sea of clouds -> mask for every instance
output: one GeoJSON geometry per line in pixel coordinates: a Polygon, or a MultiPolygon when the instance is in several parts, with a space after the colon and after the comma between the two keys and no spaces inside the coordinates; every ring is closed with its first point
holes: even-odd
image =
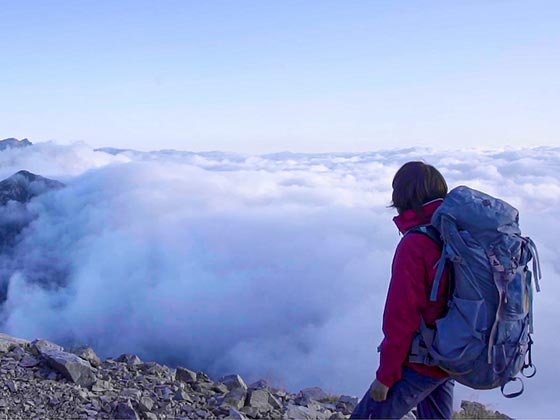
{"type": "Polygon", "coordinates": [[[22,169],[66,183],[66,188],[37,197],[27,206],[34,220],[24,232],[10,260],[13,268],[0,325],[2,332],[30,339],[42,337],[67,345],[90,344],[104,357],[130,352],[149,360],[180,364],[216,376],[238,372],[248,381],[266,378],[274,385],[294,391],[316,385],[332,393],[362,396],[373,378],[379,360],[375,349],[381,340],[381,320],[393,252],[400,238],[390,209],[391,179],[403,162],[421,159],[438,167],[452,187],[465,184],[506,200],[519,209],[522,232],[532,237],[539,248],[543,273],[542,292],[535,297],[534,361],[539,373],[525,382],[525,393],[515,400],[505,400],[498,391],[475,391],[456,386],[457,405],[462,398],[480,401],[517,418],[550,418],[558,416],[557,397],[560,345],[560,307],[556,299],[560,296],[560,147],[447,150],[419,149],[391,150],[366,153],[242,155],[227,153],[96,151],[84,144],[65,146],[42,142],[31,147],[0,152],[0,180],[22,169]]]}

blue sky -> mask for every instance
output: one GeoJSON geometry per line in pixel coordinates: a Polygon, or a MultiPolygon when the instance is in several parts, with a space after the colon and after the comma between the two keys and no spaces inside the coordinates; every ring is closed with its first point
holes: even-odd
{"type": "Polygon", "coordinates": [[[85,142],[93,146],[129,147],[143,150],[164,148],[253,152],[291,151],[360,151],[392,147],[418,145],[444,147],[559,144],[560,52],[560,1],[243,1],[0,1],[0,6],[0,137],[29,137],[32,141],[85,142]]]}

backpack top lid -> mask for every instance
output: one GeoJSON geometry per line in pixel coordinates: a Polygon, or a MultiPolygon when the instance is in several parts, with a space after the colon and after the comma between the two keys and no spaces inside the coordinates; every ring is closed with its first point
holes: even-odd
{"type": "Polygon", "coordinates": [[[484,193],[465,186],[458,186],[450,191],[445,198],[441,206],[437,209],[432,218],[432,224],[441,231],[444,225],[444,219],[448,218],[452,219],[455,225],[461,230],[466,230],[470,232],[495,231],[510,234],[521,234],[518,226],[519,214],[518,210],[504,201],[493,197],[484,193]]]}

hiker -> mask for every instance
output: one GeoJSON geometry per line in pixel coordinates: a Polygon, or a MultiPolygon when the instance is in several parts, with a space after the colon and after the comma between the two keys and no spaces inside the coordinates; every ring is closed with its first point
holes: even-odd
{"type": "Polygon", "coordinates": [[[440,367],[410,362],[408,358],[413,340],[423,321],[430,327],[435,327],[435,321],[443,316],[446,310],[449,291],[447,269],[443,274],[435,302],[430,301],[430,294],[435,276],[437,263],[441,256],[441,246],[427,235],[409,230],[429,224],[433,213],[441,204],[447,193],[447,184],[440,172],[432,166],[418,161],[405,163],[395,174],[392,184],[392,205],[399,214],[393,219],[403,237],[397,247],[392,264],[392,273],[383,316],[383,327],[384,339],[380,346],[380,364],[374,381],[362,399],[355,408],[350,418],[376,418],[399,419],[416,407],[418,419],[450,419],[453,412],[453,396],[454,382],[440,367]]]}

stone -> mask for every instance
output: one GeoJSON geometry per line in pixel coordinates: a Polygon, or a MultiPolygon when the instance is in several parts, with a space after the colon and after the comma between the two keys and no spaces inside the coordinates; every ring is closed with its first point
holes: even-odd
{"type": "Polygon", "coordinates": [[[230,389],[225,385],[221,383],[217,383],[219,384],[214,384],[211,389],[216,392],[220,394],[224,394],[227,393],[230,389]]]}
{"type": "Polygon", "coordinates": [[[142,361],[137,355],[125,353],[126,354],[122,354],[115,360],[118,362],[125,363],[129,365],[134,365],[132,366],[140,365],[143,363],[142,361]]]}
{"type": "Polygon", "coordinates": [[[354,405],[354,406],[358,404],[359,400],[357,397],[347,396],[348,395],[343,395],[338,398],[337,403],[341,403],[345,404],[354,405]]]}
{"type": "Polygon", "coordinates": [[[153,408],[155,403],[153,399],[147,396],[142,396],[139,401],[138,406],[140,410],[141,411],[145,413],[152,411],[153,408]]]}
{"type": "Polygon", "coordinates": [[[300,391],[298,395],[299,398],[316,401],[320,402],[328,400],[331,396],[328,394],[320,388],[316,387],[310,387],[312,388],[307,388],[300,391]]]}
{"type": "Polygon", "coordinates": [[[5,353],[9,352],[14,346],[25,346],[29,344],[29,341],[23,339],[10,336],[6,334],[0,333],[0,352],[5,353]]]}
{"type": "Polygon", "coordinates": [[[257,418],[263,418],[263,416],[261,412],[257,408],[253,407],[246,406],[242,408],[241,411],[242,412],[248,416],[248,417],[256,419],[257,418]]]}
{"type": "Polygon", "coordinates": [[[307,420],[316,419],[325,419],[325,415],[321,413],[303,406],[293,405],[289,405],[286,411],[283,416],[283,419],[288,420],[298,420],[303,419],[307,420]]]}
{"type": "Polygon", "coordinates": [[[51,367],[59,372],[69,380],[81,386],[89,388],[96,382],[96,379],[91,366],[88,362],[73,354],[47,347],[42,347],[40,350],[42,355],[51,367]]]}
{"type": "Polygon", "coordinates": [[[98,379],[93,385],[91,389],[95,392],[104,392],[112,389],[111,383],[108,381],[104,380],[100,380],[98,379]]]}
{"type": "Polygon", "coordinates": [[[265,380],[261,380],[263,379],[259,380],[250,384],[249,387],[251,389],[266,389],[270,391],[272,389],[269,383],[265,380]]]}
{"type": "Polygon", "coordinates": [[[169,401],[171,400],[173,395],[173,391],[170,387],[166,385],[161,385],[163,386],[158,386],[156,387],[156,391],[159,395],[164,401],[169,401]]]}
{"type": "Polygon", "coordinates": [[[116,419],[131,420],[139,420],[140,418],[138,414],[134,409],[129,401],[124,402],[122,401],[117,404],[115,409],[111,415],[116,419]]]}
{"type": "Polygon", "coordinates": [[[267,412],[272,410],[273,408],[269,401],[271,395],[268,391],[264,390],[252,390],[249,394],[246,403],[247,406],[255,408],[261,411],[267,412]]]}
{"type": "Polygon", "coordinates": [[[125,388],[120,392],[120,396],[126,398],[133,400],[138,401],[142,395],[142,393],[140,390],[132,388],[125,388]]]}
{"type": "Polygon", "coordinates": [[[245,415],[238,411],[232,408],[229,409],[228,419],[243,420],[247,420],[247,418],[245,415]]]}
{"type": "Polygon", "coordinates": [[[19,361],[26,355],[26,351],[20,346],[16,345],[12,347],[12,349],[6,356],[18,361],[19,361]]]}
{"type": "Polygon", "coordinates": [[[185,391],[181,390],[180,390],[176,392],[173,398],[174,400],[178,401],[182,401],[193,402],[189,395],[185,391]]]}
{"type": "Polygon", "coordinates": [[[282,404],[281,400],[274,395],[273,394],[269,394],[269,398],[268,401],[271,406],[275,409],[279,409],[283,408],[283,404],[282,404]]]}
{"type": "Polygon", "coordinates": [[[47,375],[46,379],[54,381],[58,379],[59,375],[56,371],[50,371],[47,375]]]}
{"type": "Polygon", "coordinates": [[[26,354],[20,361],[19,366],[26,368],[31,368],[36,366],[40,364],[42,362],[36,358],[30,355],[26,354]]]}
{"type": "Polygon", "coordinates": [[[36,355],[41,355],[42,353],[42,349],[51,349],[60,351],[64,351],[63,347],[49,341],[42,339],[37,339],[31,342],[31,347],[32,351],[34,351],[36,355]]]}
{"type": "Polygon", "coordinates": [[[101,360],[92,348],[88,346],[82,346],[71,350],[71,354],[72,353],[78,356],[87,361],[94,367],[99,367],[101,364],[101,360]]]}
{"type": "Polygon", "coordinates": [[[197,381],[197,375],[195,372],[183,367],[177,367],[175,374],[176,380],[181,381],[185,383],[193,383],[197,381]]]}
{"type": "Polygon", "coordinates": [[[225,396],[222,402],[222,406],[227,406],[238,410],[244,407],[247,395],[246,391],[242,388],[234,388],[227,394],[225,396]]]}
{"type": "Polygon", "coordinates": [[[235,388],[241,388],[247,391],[248,387],[243,379],[239,375],[235,374],[236,375],[228,375],[223,377],[218,381],[221,383],[225,385],[230,391],[235,388]]]}
{"type": "Polygon", "coordinates": [[[157,418],[156,414],[149,412],[145,412],[144,415],[145,418],[149,420],[158,420],[158,416],[157,418]]]}
{"type": "Polygon", "coordinates": [[[8,388],[11,393],[13,393],[17,392],[18,388],[16,382],[12,381],[7,381],[5,384],[7,388],[8,388]]]}
{"type": "Polygon", "coordinates": [[[346,418],[346,417],[342,412],[338,411],[336,411],[327,419],[332,420],[345,420],[346,418]]]}

